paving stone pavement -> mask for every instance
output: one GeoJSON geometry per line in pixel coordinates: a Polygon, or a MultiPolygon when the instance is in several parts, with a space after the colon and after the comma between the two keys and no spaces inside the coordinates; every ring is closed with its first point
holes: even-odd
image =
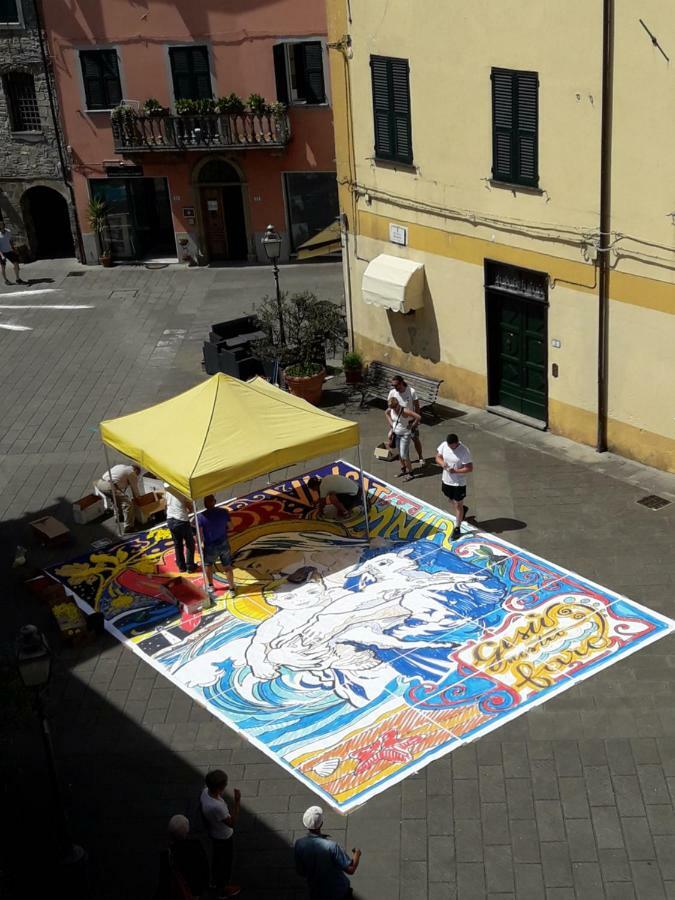
{"type": "MultiPolygon", "coordinates": [[[[73,527],[73,547],[45,552],[30,542],[27,523],[45,509],[71,523],[70,505],[105,467],[96,429],[99,421],[164,399],[201,379],[201,343],[211,323],[246,310],[271,284],[269,269],[85,269],[76,265],[37,263],[24,270],[35,285],[2,293],[0,323],[33,329],[28,331],[0,330],[3,432],[0,436],[0,535],[5,587],[2,635],[5,661],[19,624],[32,620],[46,629],[58,652],[48,706],[73,829],[91,857],[92,899],[151,897],[168,816],[185,810],[193,818],[202,775],[212,766],[224,767],[242,792],[243,813],[238,830],[236,874],[246,898],[305,898],[305,888],[293,871],[292,842],[301,832],[301,812],[316,799],[310,791],[108,636],[78,648],[60,647],[45,610],[29,596],[22,581],[35,568],[73,554],[110,530],[109,523],[73,527]],[[11,570],[8,566],[16,542],[29,546],[29,570],[11,570]]],[[[599,898],[653,900],[675,896],[675,639],[672,635],[636,653],[384,792],[347,817],[328,811],[325,826],[345,847],[361,846],[365,854],[353,884],[359,900],[442,900],[599,898]]],[[[456,404],[436,425],[422,427],[427,456],[450,429],[457,431],[476,457],[469,501],[481,527],[673,617],[675,503],[655,513],[635,503],[643,494],[657,492],[675,501],[675,478],[456,404]]],[[[4,862],[4,896],[35,896],[45,867],[34,865],[35,810],[44,811],[44,763],[35,720],[3,665],[3,800],[14,804],[12,836],[5,849],[17,864],[27,852],[33,863],[14,881],[15,864],[4,862]]],[[[360,406],[336,381],[328,385],[326,400],[332,411],[360,421],[365,464],[374,473],[390,481],[393,469],[370,455],[385,426],[381,408],[360,406]]],[[[312,266],[283,269],[282,283],[340,297],[340,267],[312,266]]],[[[442,506],[437,474],[431,470],[407,486],[413,494],[442,506]]],[[[252,490],[250,482],[231,493],[252,490]]]]}

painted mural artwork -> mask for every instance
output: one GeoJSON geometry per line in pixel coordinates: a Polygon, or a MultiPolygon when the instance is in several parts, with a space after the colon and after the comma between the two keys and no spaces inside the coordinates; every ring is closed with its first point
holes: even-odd
{"type": "MultiPolygon", "coordinates": [[[[362,508],[346,520],[323,518],[312,505],[306,482],[312,473],[227,503],[233,526],[231,538],[237,588],[234,599],[225,599],[226,579],[216,575],[220,596],[209,610],[179,613],[170,581],[177,573],[169,532],[163,526],[49,570],[86,608],[103,611],[109,630],[210,711],[272,757],[341,812],[346,812],[433,760],[495,728],[674,629],[674,622],[489,534],[465,526],[460,540],[451,542],[452,516],[367,475],[372,540],[368,545],[362,508]]],[[[357,471],[342,461],[315,471],[318,475],[334,472],[357,478],[357,471]]]]}

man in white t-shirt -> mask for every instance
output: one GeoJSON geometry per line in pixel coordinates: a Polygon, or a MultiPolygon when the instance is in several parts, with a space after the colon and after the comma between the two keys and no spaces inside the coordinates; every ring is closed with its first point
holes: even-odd
{"type": "Polygon", "coordinates": [[[166,509],[167,525],[172,537],[175,549],[176,563],[180,572],[192,572],[196,570],[194,561],[195,551],[195,539],[190,517],[191,506],[188,499],[171,487],[168,483],[164,483],[167,505],[166,509]]]}
{"type": "MultiPolygon", "coordinates": [[[[402,408],[407,408],[420,415],[420,404],[415,390],[409,385],[405,381],[401,375],[395,375],[391,381],[391,389],[388,395],[388,400],[395,396],[402,408]]],[[[412,439],[419,458],[418,461],[424,463],[424,459],[421,442],[419,434],[419,424],[412,429],[412,439]]]]}
{"type": "Polygon", "coordinates": [[[220,900],[236,896],[240,893],[240,888],[236,885],[229,884],[233,857],[233,843],[234,827],[239,816],[241,795],[238,789],[233,791],[234,805],[231,813],[223,797],[229,779],[223,770],[212,770],[205,777],[205,786],[200,798],[201,813],[211,839],[212,847],[212,880],[216,888],[216,897],[220,900]]]}
{"type": "Polygon", "coordinates": [[[449,500],[454,513],[455,523],[451,536],[452,541],[461,537],[461,525],[468,508],[463,502],[466,495],[466,475],[473,471],[473,464],[470,452],[467,447],[460,442],[456,434],[450,433],[442,444],[437,449],[435,461],[443,469],[442,476],[442,492],[449,500]]]}
{"type": "Polygon", "coordinates": [[[317,502],[321,511],[328,505],[332,505],[336,510],[339,517],[347,517],[350,511],[360,504],[360,485],[358,481],[339,475],[331,474],[321,478],[313,475],[307,482],[308,489],[319,496],[317,502]]]}

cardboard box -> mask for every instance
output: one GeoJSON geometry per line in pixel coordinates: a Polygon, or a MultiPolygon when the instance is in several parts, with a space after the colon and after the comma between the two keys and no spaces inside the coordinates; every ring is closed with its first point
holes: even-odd
{"type": "Polygon", "coordinates": [[[389,447],[384,443],[377,445],[374,451],[375,458],[385,461],[391,461],[398,458],[398,451],[394,448],[389,447]]]}
{"type": "Polygon", "coordinates": [[[73,503],[73,515],[74,521],[78,524],[85,524],[103,515],[105,511],[105,504],[103,498],[95,494],[89,494],[73,503]]]}
{"type": "Polygon", "coordinates": [[[152,491],[137,498],[134,500],[137,521],[142,524],[146,524],[152,516],[166,509],[166,497],[164,491],[152,491]]]}
{"type": "Polygon", "coordinates": [[[56,546],[68,542],[71,533],[67,526],[52,516],[46,516],[30,523],[30,525],[36,538],[45,546],[56,546]]]}

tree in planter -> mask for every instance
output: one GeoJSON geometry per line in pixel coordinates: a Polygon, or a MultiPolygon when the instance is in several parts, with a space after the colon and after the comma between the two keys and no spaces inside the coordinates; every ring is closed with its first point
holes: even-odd
{"type": "Polygon", "coordinates": [[[265,297],[261,305],[255,311],[266,338],[257,342],[255,348],[258,355],[264,359],[278,362],[287,378],[307,378],[323,374],[326,366],[326,350],[333,354],[342,348],[347,331],[342,309],[332,301],[318,299],[311,291],[290,295],[284,292],[281,296],[281,307],[286,338],[285,346],[281,344],[279,313],[276,298],[265,297]]]}
{"type": "Polygon", "coordinates": [[[363,374],[363,357],[356,351],[349,351],[343,355],[343,366],[345,375],[345,379],[348,384],[357,384],[362,380],[363,374]]]}
{"type": "Polygon", "coordinates": [[[91,198],[87,209],[89,223],[92,230],[96,237],[99,259],[102,265],[109,266],[112,260],[108,238],[107,205],[102,198],[96,196],[91,198]]]}

